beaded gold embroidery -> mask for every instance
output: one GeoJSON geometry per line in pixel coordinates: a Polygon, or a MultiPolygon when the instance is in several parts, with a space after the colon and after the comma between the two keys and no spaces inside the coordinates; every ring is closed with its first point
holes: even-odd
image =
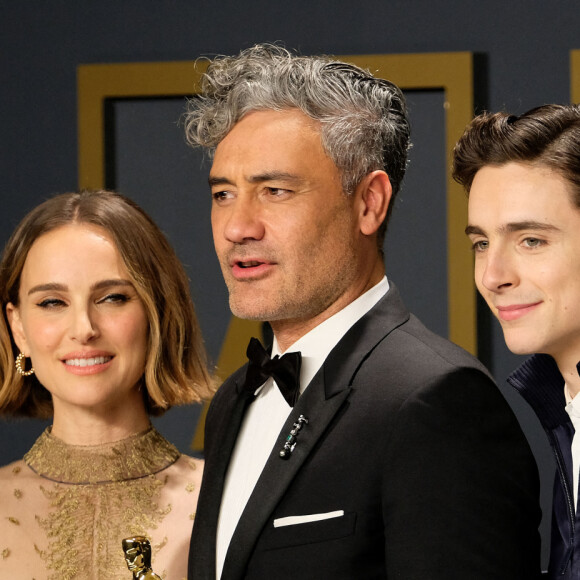
{"type": "Polygon", "coordinates": [[[196,470],[197,468],[197,464],[195,460],[191,457],[189,457],[188,456],[187,461],[192,470],[196,470]]]}
{"type": "MultiPolygon", "coordinates": [[[[170,510],[171,506],[159,506],[159,496],[167,477],[157,478],[155,474],[170,466],[179,458],[180,453],[153,428],[144,433],[112,444],[93,446],[69,446],[45,432],[25,457],[25,461],[36,473],[53,482],[41,487],[42,492],[49,501],[50,510],[47,516],[35,518],[47,536],[47,545],[35,548],[50,570],[49,580],[69,580],[85,578],[87,573],[82,567],[84,562],[93,561],[93,578],[117,579],[121,570],[127,570],[121,545],[121,538],[147,534],[147,530],[156,529],[170,510]]],[[[161,549],[166,543],[162,542],[156,549],[161,549]]]]}
{"type": "Polygon", "coordinates": [[[93,446],[69,445],[51,435],[49,428],[43,433],[24,457],[25,463],[35,472],[45,478],[59,483],[82,484],[116,482],[139,478],[159,472],[171,465],[179,458],[180,454],[176,448],[151,427],[146,431],[117,442],[93,446]]]}
{"type": "Polygon", "coordinates": [[[6,549],[3,549],[1,555],[2,555],[2,559],[6,559],[10,554],[10,551],[7,547],[6,549]]]}
{"type": "Polygon", "coordinates": [[[154,551],[157,552],[166,545],[168,541],[167,537],[164,537],[162,541],[156,545],[154,547],[154,551]]]}

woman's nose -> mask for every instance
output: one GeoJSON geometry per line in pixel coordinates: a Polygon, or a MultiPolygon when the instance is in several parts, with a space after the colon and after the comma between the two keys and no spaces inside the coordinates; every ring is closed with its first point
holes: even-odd
{"type": "Polygon", "coordinates": [[[94,338],[99,334],[95,316],[88,307],[74,309],[72,313],[71,327],[70,330],[72,338],[82,344],[88,342],[94,338]]]}

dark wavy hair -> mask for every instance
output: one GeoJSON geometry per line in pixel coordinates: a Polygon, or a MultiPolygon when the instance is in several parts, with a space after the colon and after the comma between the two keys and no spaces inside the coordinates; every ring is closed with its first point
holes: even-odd
{"type": "Polygon", "coordinates": [[[483,113],[473,119],[456,145],[453,157],[453,177],[469,192],[476,173],[486,165],[502,165],[509,162],[517,162],[543,166],[558,173],[572,185],[574,193],[574,203],[580,208],[580,107],[576,105],[561,105],[551,104],[535,108],[519,116],[511,115],[507,113],[483,113]]]}

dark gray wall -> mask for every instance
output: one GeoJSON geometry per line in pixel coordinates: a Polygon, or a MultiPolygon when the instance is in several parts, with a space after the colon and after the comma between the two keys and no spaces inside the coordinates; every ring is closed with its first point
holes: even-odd
{"type": "MultiPolygon", "coordinates": [[[[484,55],[479,78],[484,89],[481,101],[491,109],[507,109],[517,113],[543,103],[569,101],[569,50],[580,47],[580,7],[577,0],[557,0],[551,3],[534,0],[368,0],[360,3],[349,0],[296,0],[292,2],[249,0],[244,2],[131,0],[85,0],[75,3],[63,0],[4,2],[0,5],[0,244],[24,214],[46,196],[77,188],[76,71],[77,64],[150,61],[187,60],[218,53],[234,53],[258,41],[280,41],[305,53],[347,54],[470,51],[484,55]]],[[[403,248],[419,247],[429,268],[424,288],[406,280],[406,272],[398,273],[406,295],[445,287],[445,274],[439,266],[441,230],[436,227],[408,227],[407,222],[394,222],[391,234],[403,248]]],[[[25,423],[16,425],[0,422],[0,464],[22,455],[43,425],[25,423]]],[[[210,253],[204,252],[198,260],[206,275],[193,279],[192,290],[200,308],[212,301],[225,307],[226,300],[223,285],[208,290],[219,275],[210,253]]],[[[498,326],[493,322],[489,363],[500,385],[520,360],[506,351],[498,326]]],[[[423,169],[406,184],[413,191],[412,208],[432,202],[432,181],[442,181],[440,170],[420,178],[430,168],[417,163],[423,169]]],[[[532,414],[504,389],[524,424],[541,462],[549,462],[546,444],[532,414]]],[[[163,205],[143,193],[141,201],[167,231],[172,229],[170,199],[163,205]]],[[[211,357],[217,357],[219,338],[228,317],[203,321],[211,357]]],[[[185,425],[181,440],[188,439],[190,411],[174,424],[185,425]]],[[[146,191],[136,180],[120,181],[118,187],[146,191]]],[[[171,239],[176,246],[187,245],[190,237],[173,232],[171,239]]],[[[201,229],[190,238],[208,241],[209,231],[201,229]]],[[[171,160],[162,158],[168,172],[175,172],[171,160]]],[[[428,148],[429,133],[420,138],[428,148]]],[[[136,175],[136,171],[128,167],[124,175],[136,175]]],[[[431,326],[440,325],[435,312],[431,326]]],[[[414,261],[408,269],[418,269],[414,261]]]]}

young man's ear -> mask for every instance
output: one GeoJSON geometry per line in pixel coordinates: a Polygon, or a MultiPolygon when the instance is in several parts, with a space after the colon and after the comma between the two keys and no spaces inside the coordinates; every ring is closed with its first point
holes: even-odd
{"type": "Polygon", "coordinates": [[[391,201],[392,193],[392,187],[388,176],[383,170],[376,170],[365,176],[357,188],[356,194],[359,200],[360,206],[360,211],[359,216],[361,232],[365,235],[371,235],[377,232],[386,217],[388,208],[391,201]]]}
{"type": "Polygon", "coordinates": [[[28,352],[27,343],[20,315],[19,309],[11,303],[6,304],[6,313],[14,341],[21,352],[26,356],[28,356],[28,352]]]}

